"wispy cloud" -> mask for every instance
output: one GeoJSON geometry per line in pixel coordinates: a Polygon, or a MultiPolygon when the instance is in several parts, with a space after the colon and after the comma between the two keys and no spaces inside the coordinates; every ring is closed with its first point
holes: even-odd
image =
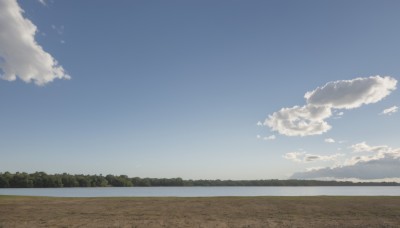
{"type": "Polygon", "coordinates": [[[350,146],[350,147],[353,151],[354,152],[367,152],[382,153],[386,153],[392,151],[393,149],[386,145],[376,146],[371,146],[366,143],[366,142],[362,142],[350,146]]]}
{"type": "Polygon", "coordinates": [[[297,106],[290,108],[283,108],[269,116],[265,121],[264,125],[281,134],[289,136],[303,136],[323,134],[332,128],[326,121],[332,114],[332,110],[339,109],[352,109],[357,108],[365,104],[377,103],[396,89],[397,80],[392,77],[388,76],[383,77],[379,76],[371,76],[363,78],[357,78],[350,80],[343,80],[330,82],[323,86],[319,87],[312,91],[307,92],[304,96],[307,104],[301,107],[297,106]]]}
{"type": "Polygon", "coordinates": [[[47,2],[44,0],[38,0],[38,2],[45,6],[47,5],[47,2]]]}
{"type": "Polygon", "coordinates": [[[49,53],[45,52],[41,46],[35,41],[35,35],[37,32],[37,27],[28,19],[23,17],[23,11],[18,4],[16,0],[2,0],[0,3],[0,14],[2,18],[0,21],[0,27],[3,34],[8,34],[5,36],[0,36],[0,67],[2,72],[0,77],[5,80],[13,81],[19,78],[25,82],[32,82],[32,81],[38,85],[43,85],[52,81],[55,79],[70,79],[63,68],[49,53]]]}
{"type": "Polygon", "coordinates": [[[326,138],[324,141],[324,142],[329,143],[335,143],[335,140],[331,138],[326,138]]]}
{"type": "Polygon", "coordinates": [[[305,152],[291,152],[287,153],[282,157],[288,160],[294,161],[297,162],[302,162],[303,158],[305,154],[305,152]]]}
{"type": "Polygon", "coordinates": [[[344,156],[342,155],[344,154],[325,155],[307,154],[309,153],[303,152],[288,152],[290,153],[286,153],[283,157],[286,159],[297,162],[305,162],[324,161],[336,161],[338,157],[344,156]]]}
{"type": "Polygon", "coordinates": [[[264,140],[275,140],[276,138],[276,136],[274,135],[269,135],[271,136],[267,136],[262,139],[264,140]]]}
{"type": "Polygon", "coordinates": [[[261,139],[266,141],[275,140],[276,138],[276,136],[274,135],[267,136],[263,137],[262,136],[258,134],[257,136],[256,134],[256,138],[261,140],[261,139]]]}
{"type": "Polygon", "coordinates": [[[340,111],[342,112],[338,112],[336,111],[335,110],[333,119],[341,119],[343,117],[344,113],[345,112],[340,111]]]}
{"type": "Polygon", "coordinates": [[[55,31],[60,35],[62,35],[64,32],[64,26],[63,25],[57,26],[53,24],[52,26],[51,24],[51,28],[55,31]]]}
{"type": "Polygon", "coordinates": [[[391,178],[400,178],[400,148],[394,149],[386,145],[380,146],[370,146],[364,142],[351,146],[354,152],[370,152],[370,155],[356,156],[346,160],[343,165],[332,167],[327,167],[315,170],[311,170],[303,172],[294,173],[290,178],[303,179],[328,178],[340,179],[347,178],[356,178],[365,180],[391,178]]]}
{"type": "Polygon", "coordinates": [[[397,112],[398,111],[398,107],[396,106],[392,106],[392,107],[385,109],[380,113],[383,115],[391,115],[397,112]]]}

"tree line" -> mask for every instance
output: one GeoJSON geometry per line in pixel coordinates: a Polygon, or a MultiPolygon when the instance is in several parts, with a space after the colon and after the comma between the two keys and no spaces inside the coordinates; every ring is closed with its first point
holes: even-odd
{"type": "Polygon", "coordinates": [[[400,183],[392,182],[361,182],[339,181],[300,180],[279,180],[275,179],[265,180],[184,180],[181,178],[149,178],[129,177],[126,175],[94,175],[72,174],[63,173],[61,174],[47,174],[44,172],[37,172],[29,174],[24,172],[19,172],[13,173],[7,172],[1,173],[0,171],[0,188],[49,188],[72,187],[129,187],[136,186],[140,187],[161,186],[400,186],[400,183]]]}

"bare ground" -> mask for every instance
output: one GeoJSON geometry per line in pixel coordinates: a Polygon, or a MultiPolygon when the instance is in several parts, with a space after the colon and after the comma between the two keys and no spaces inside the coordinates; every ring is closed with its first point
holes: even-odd
{"type": "Polygon", "coordinates": [[[400,197],[264,197],[221,197],[199,198],[66,198],[30,197],[0,196],[0,228],[7,227],[222,227],[372,227],[400,227],[400,197]]]}

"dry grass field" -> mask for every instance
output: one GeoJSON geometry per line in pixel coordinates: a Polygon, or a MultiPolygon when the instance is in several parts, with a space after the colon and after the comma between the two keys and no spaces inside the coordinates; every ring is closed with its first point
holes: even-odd
{"type": "Polygon", "coordinates": [[[400,197],[260,197],[228,197],[194,198],[63,198],[0,196],[0,227],[400,227],[400,197]]]}

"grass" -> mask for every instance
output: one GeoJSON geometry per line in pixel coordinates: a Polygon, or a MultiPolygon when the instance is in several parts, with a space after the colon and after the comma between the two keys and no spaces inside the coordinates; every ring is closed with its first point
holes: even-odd
{"type": "Polygon", "coordinates": [[[163,197],[140,197],[78,198],[36,197],[6,196],[0,196],[0,227],[400,227],[400,197],[385,197],[375,196],[367,197],[325,196],[303,197],[211,197],[189,198],[163,197]]]}

